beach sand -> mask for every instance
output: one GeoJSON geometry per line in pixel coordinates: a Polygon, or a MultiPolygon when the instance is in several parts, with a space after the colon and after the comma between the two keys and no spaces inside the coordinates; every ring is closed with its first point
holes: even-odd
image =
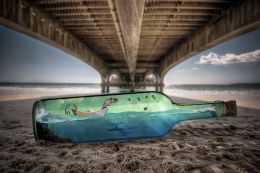
{"type": "MultiPolygon", "coordinates": [[[[6,95],[0,102],[0,172],[106,172],[192,172],[196,173],[203,172],[207,173],[214,172],[260,172],[260,109],[259,100],[250,100],[250,107],[246,104],[243,108],[243,103],[248,103],[247,100],[238,101],[239,104],[238,117],[232,117],[221,119],[185,122],[178,124],[176,128],[169,134],[165,137],[155,139],[137,140],[122,142],[112,142],[92,144],[74,144],[43,142],[36,143],[33,135],[31,115],[32,105],[38,96],[26,97],[12,95],[12,99],[6,95]]],[[[178,102],[194,102],[195,100],[181,98],[173,98],[178,102]]],[[[196,100],[200,100],[215,99],[211,97],[203,98],[195,97],[196,100]]],[[[226,95],[220,98],[228,98],[226,95]]]]}

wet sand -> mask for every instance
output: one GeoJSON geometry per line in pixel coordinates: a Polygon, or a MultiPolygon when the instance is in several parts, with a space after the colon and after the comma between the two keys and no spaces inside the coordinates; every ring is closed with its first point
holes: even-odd
{"type": "MultiPolygon", "coordinates": [[[[115,173],[120,172],[192,172],[196,173],[203,172],[260,172],[260,109],[254,109],[240,106],[238,112],[238,117],[232,117],[221,119],[185,122],[178,124],[172,132],[165,137],[155,139],[141,140],[136,140],[125,142],[114,142],[91,144],[66,144],[52,143],[43,141],[36,143],[33,136],[31,114],[32,105],[35,99],[23,99],[19,97],[19,100],[11,99],[8,101],[0,101],[0,172],[111,172],[115,173]]],[[[179,98],[173,98],[178,102],[193,102],[194,100],[179,98]]],[[[256,102],[255,105],[260,107],[259,102],[256,102]]]]}

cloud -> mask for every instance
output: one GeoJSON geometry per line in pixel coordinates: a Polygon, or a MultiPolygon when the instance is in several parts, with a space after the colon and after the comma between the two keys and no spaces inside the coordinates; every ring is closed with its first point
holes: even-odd
{"type": "Polygon", "coordinates": [[[174,72],[178,72],[176,73],[188,72],[197,70],[200,68],[194,67],[193,68],[183,69],[185,68],[178,69],[174,72]]]}
{"type": "Polygon", "coordinates": [[[254,51],[238,55],[234,54],[226,54],[222,56],[215,53],[211,52],[207,55],[205,56],[201,56],[200,60],[195,64],[207,64],[220,65],[227,64],[242,63],[251,62],[260,61],[260,49],[255,51],[254,51]]]}
{"type": "Polygon", "coordinates": [[[184,69],[179,69],[175,71],[178,72],[176,73],[187,71],[184,69]]]}

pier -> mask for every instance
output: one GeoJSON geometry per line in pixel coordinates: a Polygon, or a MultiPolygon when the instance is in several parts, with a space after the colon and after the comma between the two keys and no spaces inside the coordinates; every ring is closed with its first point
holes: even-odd
{"type": "Polygon", "coordinates": [[[260,27],[260,1],[256,0],[97,0],[0,0],[0,24],[16,31],[23,33],[60,49],[78,58],[91,66],[98,71],[101,77],[102,92],[109,92],[109,87],[114,86],[129,88],[132,92],[136,88],[150,86],[154,87],[156,91],[163,91],[165,74],[176,65],[201,52],[238,36],[254,30],[260,27]]]}

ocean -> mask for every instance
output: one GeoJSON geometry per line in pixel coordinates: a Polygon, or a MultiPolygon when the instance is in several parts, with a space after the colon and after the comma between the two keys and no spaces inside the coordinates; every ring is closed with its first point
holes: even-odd
{"type": "MultiPolygon", "coordinates": [[[[75,83],[73,84],[63,83],[6,83],[0,83],[0,101],[11,100],[35,98],[43,98],[55,96],[69,96],[78,95],[101,94],[101,88],[100,84],[84,83],[75,83]]],[[[254,84],[242,84],[220,85],[172,85],[164,87],[164,93],[170,96],[189,98],[208,98],[208,100],[214,99],[218,99],[222,100],[223,96],[232,98],[237,100],[237,98],[250,99],[255,99],[260,100],[260,83],[254,84]]],[[[123,89],[116,87],[110,87],[110,93],[116,93],[129,92],[129,89],[123,89]]],[[[156,89],[153,87],[147,87],[145,88],[137,89],[134,91],[153,91],[156,89]]]]}
{"type": "Polygon", "coordinates": [[[247,84],[239,84],[219,85],[174,85],[166,86],[164,90],[164,92],[170,95],[178,96],[189,95],[236,95],[240,95],[246,97],[259,97],[260,95],[260,83],[251,83],[247,84]]]}

